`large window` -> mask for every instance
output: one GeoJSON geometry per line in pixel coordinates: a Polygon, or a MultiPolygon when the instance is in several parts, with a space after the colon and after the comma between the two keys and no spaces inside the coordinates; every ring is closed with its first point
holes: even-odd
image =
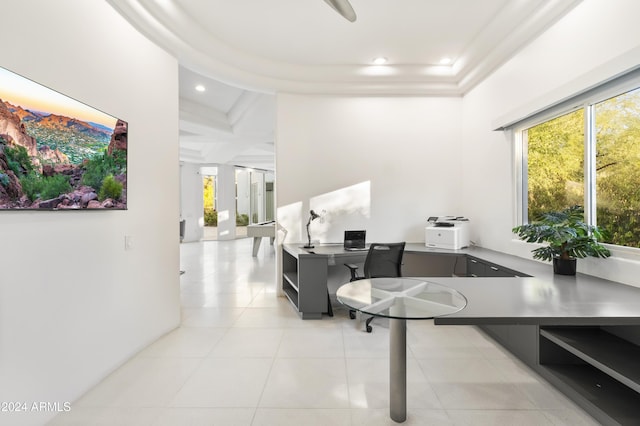
{"type": "Polygon", "coordinates": [[[580,106],[520,130],[523,158],[523,220],[533,220],[542,212],[560,209],[578,204],[585,206],[586,220],[607,230],[610,234],[606,242],[617,245],[640,248],[640,87],[605,99],[601,96],[585,100],[580,106]]]}
{"type": "Polygon", "coordinates": [[[541,213],[583,203],[584,197],[584,110],[580,109],[545,122],[525,130],[527,136],[528,174],[527,184],[528,200],[528,217],[529,221],[538,217],[541,213]]]}

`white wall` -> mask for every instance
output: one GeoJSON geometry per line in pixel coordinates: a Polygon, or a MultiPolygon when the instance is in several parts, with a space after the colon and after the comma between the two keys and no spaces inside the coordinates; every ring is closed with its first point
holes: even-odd
{"type": "Polygon", "coordinates": [[[367,242],[424,241],[424,228],[428,215],[464,214],[455,209],[461,186],[459,162],[461,131],[459,120],[461,113],[461,98],[381,97],[317,96],[280,94],[277,100],[276,156],[277,214],[279,224],[286,229],[286,242],[306,241],[305,225],[311,208],[324,217],[311,223],[312,238],[321,242],[342,242],[344,229],[367,229],[367,242]]]}
{"type": "Polygon", "coordinates": [[[185,233],[183,242],[196,242],[202,240],[204,236],[204,210],[203,187],[203,176],[200,165],[191,163],[182,163],[180,166],[180,200],[181,218],[185,220],[185,233]]]}
{"type": "Polygon", "coordinates": [[[218,165],[216,195],[216,207],[218,214],[217,240],[233,240],[236,236],[236,174],[235,167],[230,165],[218,165]]]}
{"type": "MultiPolygon", "coordinates": [[[[0,212],[0,401],[12,401],[61,403],[74,400],[131,356],[179,323],[178,144],[178,68],[176,60],[153,45],[135,31],[104,1],[69,0],[58,2],[24,0],[3,6],[2,32],[5,42],[0,45],[0,65],[129,122],[128,211],[0,212]],[[132,249],[124,251],[124,235],[132,236],[132,249]]],[[[0,424],[41,424],[55,412],[13,414],[0,414],[0,424]]]]}
{"type": "Polygon", "coordinates": [[[235,187],[236,195],[236,212],[239,214],[247,214],[250,218],[250,208],[251,172],[245,169],[236,169],[236,183],[235,187]]]}
{"type": "MultiPolygon", "coordinates": [[[[463,98],[311,96],[283,94],[278,95],[276,153],[278,222],[286,229],[279,236],[280,242],[298,242],[306,240],[305,226],[309,209],[314,209],[325,218],[311,223],[312,238],[321,242],[340,242],[344,228],[367,228],[369,241],[423,241],[423,227],[427,216],[456,214],[470,217],[472,240],[484,247],[528,257],[532,246],[513,239],[511,229],[515,224],[515,183],[512,139],[508,132],[494,132],[492,125],[500,118],[518,111],[533,111],[545,103],[562,99],[573,91],[584,89],[640,64],[640,26],[635,22],[640,14],[640,2],[633,0],[616,0],[614,8],[608,0],[585,0],[463,98]]],[[[627,259],[584,259],[579,262],[579,271],[635,285],[640,265],[631,254],[627,259]]]]}
{"type": "MultiPolygon", "coordinates": [[[[637,24],[637,18],[640,14],[640,2],[633,0],[586,0],[498,70],[490,77],[465,96],[463,103],[463,128],[461,152],[463,160],[464,190],[460,200],[464,202],[462,210],[472,218],[472,238],[485,247],[528,257],[533,246],[514,240],[510,230],[515,224],[515,197],[512,142],[509,133],[492,131],[492,123],[514,111],[530,111],[539,106],[541,98],[550,102],[561,98],[581,84],[581,89],[624,71],[630,64],[640,65],[640,28],[637,24]]],[[[579,271],[636,285],[640,266],[637,262],[613,259],[585,259],[578,262],[579,271]]]]}
{"type": "Polygon", "coordinates": [[[255,188],[253,196],[254,210],[257,215],[254,221],[253,212],[250,216],[250,223],[259,223],[265,221],[265,177],[266,179],[265,173],[261,172],[251,172],[251,188],[255,188]]]}

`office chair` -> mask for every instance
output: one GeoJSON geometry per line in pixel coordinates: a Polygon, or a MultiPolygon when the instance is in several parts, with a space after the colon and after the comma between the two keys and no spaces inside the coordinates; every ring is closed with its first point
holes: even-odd
{"type": "MultiPolygon", "coordinates": [[[[358,266],[354,264],[345,264],[346,267],[350,269],[351,277],[350,281],[353,281],[370,278],[397,277],[401,276],[402,259],[405,246],[405,241],[398,243],[372,243],[367,254],[364,265],[364,275],[358,275],[358,266]]],[[[369,334],[372,330],[370,324],[373,319],[373,315],[366,320],[366,330],[369,334]]],[[[351,319],[355,319],[355,310],[350,310],[349,315],[351,319]]]]}

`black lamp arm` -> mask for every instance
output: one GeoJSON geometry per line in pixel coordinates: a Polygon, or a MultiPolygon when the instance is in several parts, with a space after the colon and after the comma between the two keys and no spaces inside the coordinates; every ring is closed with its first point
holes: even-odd
{"type": "Polygon", "coordinates": [[[312,248],[315,246],[312,246],[311,242],[310,229],[309,231],[310,224],[312,221],[320,217],[320,215],[319,215],[312,210],[310,210],[310,215],[308,221],[306,225],[306,229],[308,238],[308,244],[303,248],[312,248]]]}

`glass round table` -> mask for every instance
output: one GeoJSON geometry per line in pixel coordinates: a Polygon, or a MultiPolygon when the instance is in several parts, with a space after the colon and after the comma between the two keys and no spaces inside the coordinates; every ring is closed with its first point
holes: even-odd
{"type": "Polygon", "coordinates": [[[431,319],[435,317],[451,314],[462,310],[467,304],[466,297],[456,290],[440,284],[421,279],[420,278],[375,278],[358,280],[343,285],[338,289],[336,294],[339,302],[347,307],[368,315],[390,318],[390,418],[396,422],[404,422],[406,418],[406,320],[431,319]]]}

